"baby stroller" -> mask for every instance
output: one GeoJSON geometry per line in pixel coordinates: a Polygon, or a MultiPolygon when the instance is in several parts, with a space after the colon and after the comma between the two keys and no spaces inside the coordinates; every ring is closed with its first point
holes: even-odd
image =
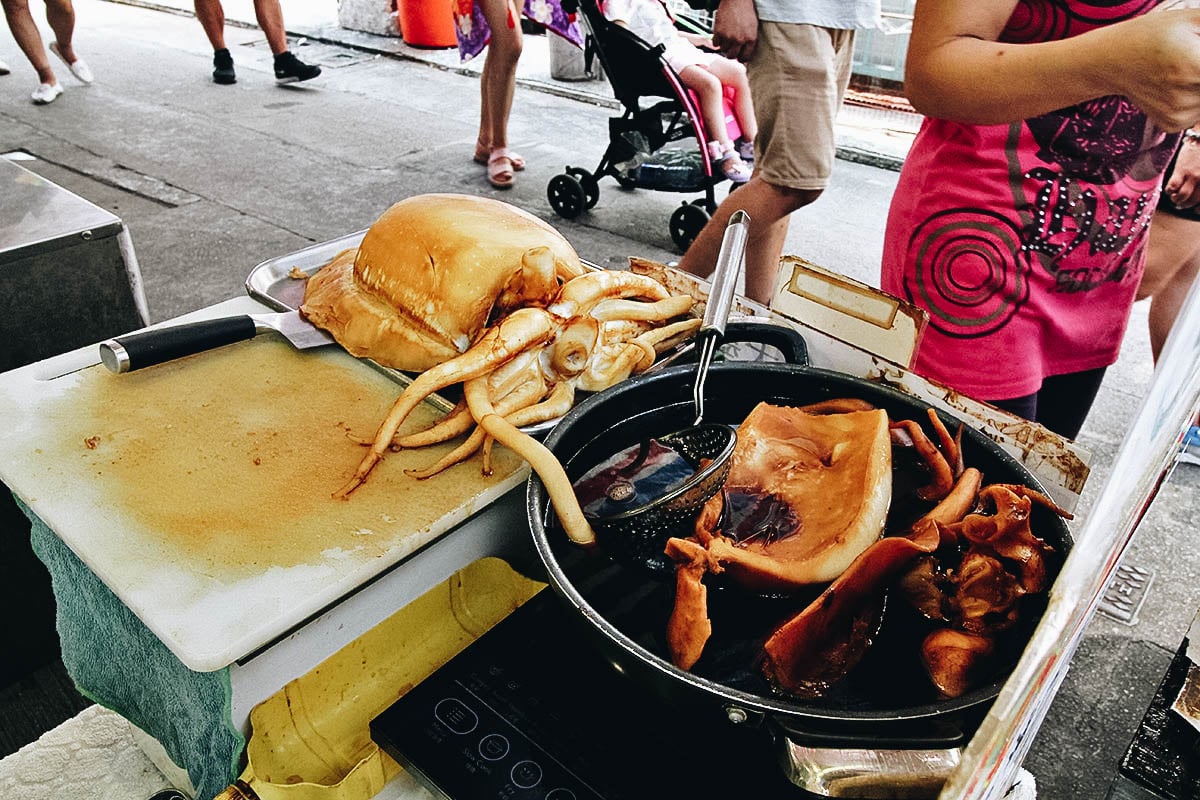
{"type": "Polygon", "coordinates": [[[683,251],[691,244],[717,207],[713,188],[727,178],[706,158],[705,145],[708,141],[702,117],[693,97],[662,56],[663,46],[652,46],[625,28],[607,19],[600,10],[599,0],[577,0],[589,32],[585,54],[587,68],[597,56],[624,114],[609,119],[609,143],[598,166],[593,171],[571,166],[548,182],[547,199],[556,213],[570,220],[596,205],[599,197],[598,180],[611,175],[622,187],[691,193],[703,191],[705,197],[684,203],[672,213],[668,224],[672,240],[683,251]],[[696,148],[679,148],[666,145],[694,138],[696,148]],[[644,107],[641,101],[659,99],[644,107]]]}

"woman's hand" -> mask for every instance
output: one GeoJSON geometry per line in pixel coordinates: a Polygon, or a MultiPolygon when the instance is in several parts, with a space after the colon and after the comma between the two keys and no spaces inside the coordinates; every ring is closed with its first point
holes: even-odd
{"type": "Polygon", "coordinates": [[[1125,95],[1147,114],[1158,126],[1168,131],[1178,131],[1200,121],[1200,10],[1188,9],[1149,13],[1111,28],[1114,34],[1119,27],[1121,33],[1112,44],[1119,43],[1123,52],[1114,55],[1113,81],[1115,85],[1113,93],[1125,95]]]}
{"type": "Polygon", "coordinates": [[[1184,139],[1175,162],[1175,166],[1164,188],[1167,197],[1177,208],[1192,208],[1200,204],[1200,142],[1190,137],[1184,139]]]}
{"type": "Polygon", "coordinates": [[[751,59],[756,48],[758,27],[758,17],[752,0],[722,0],[714,16],[714,23],[712,40],[714,47],[727,57],[745,63],[751,59]]]}

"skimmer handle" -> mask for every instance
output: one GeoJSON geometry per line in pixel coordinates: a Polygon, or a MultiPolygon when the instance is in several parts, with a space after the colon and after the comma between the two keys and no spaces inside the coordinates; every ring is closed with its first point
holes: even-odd
{"type": "Polygon", "coordinates": [[[696,417],[693,425],[699,425],[704,417],[703,390],[709,367],[718,346],[723,338],[730,313],[738,277],[744,264],[750,217],[743,209],[732,214],[726,227],[718,256],[701,326],[696,335],[699,357],[693,395],[696,417]]]}

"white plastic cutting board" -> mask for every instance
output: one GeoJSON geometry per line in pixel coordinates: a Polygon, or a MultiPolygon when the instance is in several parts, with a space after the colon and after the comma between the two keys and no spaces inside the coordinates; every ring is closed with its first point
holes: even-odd
{"type": "MultiPolygon", "coordinates": [[[[100,366],[97,347],[85,348],[0,375],[0,477],[190,669],[212,672],[261,648],[487,506],[526,479],[529,468],[511,452],[496,447],[492,476],[482,476],[478,456],[424,482],[403,475],[403,469],[425,465],[449,449],[445,446],[389,454],[348,501],[332,499],[365,452],[358,440],[371,438],[401,388],[386,376],[334,346],[299,352],[271,334],[171,363],[117,376],[100,366]]],[[[263,306],[248,298],[236,298],[180,320],[264,311],[263,306]]],[[[438,412],[424,406],[401,432],[429,425],[438,412]]]]}

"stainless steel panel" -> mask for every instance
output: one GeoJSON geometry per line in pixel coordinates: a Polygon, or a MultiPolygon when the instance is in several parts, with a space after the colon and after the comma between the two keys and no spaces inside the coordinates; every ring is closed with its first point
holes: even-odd
{"type": "Polygon", "coordinates": [[[0,158],[0,264],[92,240],[115,236],[122,228],[122,221],[113,214],[7,159],[0,158]]]}

